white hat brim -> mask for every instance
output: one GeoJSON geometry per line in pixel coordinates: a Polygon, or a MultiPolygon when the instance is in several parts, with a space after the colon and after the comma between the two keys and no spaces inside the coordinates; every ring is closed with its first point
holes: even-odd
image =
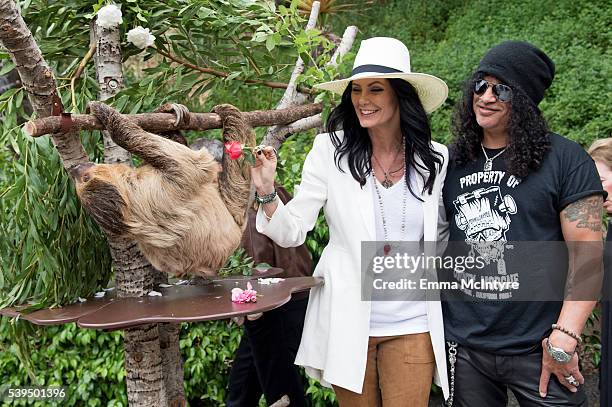
{"type": "Polygon", "coordinates": [[[396,78],[405,80],[411,84],[416,90],[426,112],[431,113],[440,107],[444,102],[448,95],[448,87],[444,81],[432,75],[421,73],[390,73],[384,74],[363,72],[344,79],[327,82],[315,85],[314,87],[320,89],[330,91],[337,94],[342,94],[350,82],[354,80],[366,78],[396,78]]]}

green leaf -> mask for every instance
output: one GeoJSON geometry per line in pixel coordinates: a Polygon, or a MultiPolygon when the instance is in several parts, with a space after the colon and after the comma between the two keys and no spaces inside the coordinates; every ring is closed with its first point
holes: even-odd
{"type": "Polygon", "coordinates": [[[268,51],[272,51],[276,46],[276,42],[274,36],[272,35],[268,35],[270,36],[267,36],[265,44],[268,51]]]}
{"type": "Polygon", "coordinates": [[[15,68],[15,66],[14,62],[6,60],[5,59],[2,67],[0,70],[0,76],[4,76],[15,68]]]}

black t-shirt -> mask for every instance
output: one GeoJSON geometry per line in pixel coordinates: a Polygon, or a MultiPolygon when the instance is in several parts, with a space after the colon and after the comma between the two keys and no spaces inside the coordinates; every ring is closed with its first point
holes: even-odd
{"type": "MultiPolygon", "coordinates": [[[[543,270],[567,268],[567,258],[534,252],[526,255],[524,249],[518,250],[514,242],[537,241],[564,241],[560,221],[560,212],[569,204],[591,195],[604,193],[594,162],[577,143],[551,133],[551,148],[547,153],[540,168],[522,180],[506,172],[505,153],[494,159],[490,171],[484,171],[485,157],[482,152],[476,161],[460,166],[455,165],[451,157],[443,192],[446,214],[450,224],[450,249],[457,250],[457,242],[473,255],[484,254],[479,242],[493,242],[497,250],[486,252],[487,270],[495,278],[505,281],[521,281],[525,284],[546,284],[543,270]],[[535,263],[547,265],[533,270],[525,270],[523,260],[532,256],[535,263]]],[[[525,353],[537,349],[542,339],[550,330],[551,325],[557,321],[562,305],[562,301],[512,301],[512,293],[498,294],[475,290],[464,290],[459,293],[443,294],[443,311],[447,338],[463,345],[494,353],[510,355],[525,353]]],[[[441,270],[441,280],[465,278],[447,270],[441,270]]],[[[491,158],[503,150],[486,149],[487,157],[491,158]]],[[[564,275],[559,285],[564,285],[564,275]]]]}

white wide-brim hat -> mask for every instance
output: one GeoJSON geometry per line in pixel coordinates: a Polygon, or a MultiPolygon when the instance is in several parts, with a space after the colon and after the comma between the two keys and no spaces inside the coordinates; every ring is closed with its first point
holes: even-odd
{"type": "Polygon", "coordinates": [[[409,50],[402,42],[396,39],[387,37],[375,37],[362,41],[354,62],[352,74],[349,78],[322,83],[314,86],[317,88],[330,91],[337,94],[342,94],[351,81],[366,78],[398,78],[409,82],[416,90],[426,112],[431,113],[441,106],[448,96],[448,87],[444,81],[432,75],[421,73],[411,72],[409,50]]]}

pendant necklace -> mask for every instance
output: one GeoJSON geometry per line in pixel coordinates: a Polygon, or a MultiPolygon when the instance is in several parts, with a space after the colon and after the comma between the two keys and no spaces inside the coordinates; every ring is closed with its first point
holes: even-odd
{"type": "MultiPolygon", "coordinates": [[[[372,155],[374,159],[377,163],[383,172],[384,179],[381,183],[382,186],[387,189],[391,187],[393,183],[390,179],[390,175],[391,175],[398,172],[399,171],[404,168],[405,164],[405,160],[401,167],[393,171],[391,171],[391,167],[388,168],[390,169],[385,171],[385,170],[373,152],[372,155]]],[[[391,164],[392,165],[396,160],[399,154],[400,150],[398,150],[391,164]]],[[[402,145],[402,151],[404,150],[402,145]]],[[[372,169],[373,171],[373,166],[372,169]]]]}
{"type": "Polygon", "coordinates": [[[501,151],[494,156],[490,158],[488,156],[483,145],[481,142],[481,147],[484,155],[486,159],[483,170],[487,172],[492,170],[493,160],[505,152],[508,147],[507,145],[502,151],[501,151]]]}
{"type": "MultiPolygon", "coordinates": [[[[383,199],[377,184],[377,180],[375,174],[374,168],[372,168],[372,178],[378,200],[379,206],[382,222],[384,234],[385,244],[383,247],[383,251],[385,256],[389,255],[391,251],[391,245],[389,241],[388,231],[386,221],[384,210],[384,206],[383,199]]],[[[405,178],[404,183],[404,187],[402,205],[402,215],[401,232],[400,236],[403,237],[405,232],[406,212],[406,204],[408,192],[407,182],[405,178]]],[[[380,184],[384,186],[384,182],[380,184]]],[[[405,151],[404,154],[405,157],[405,151]]]]}

